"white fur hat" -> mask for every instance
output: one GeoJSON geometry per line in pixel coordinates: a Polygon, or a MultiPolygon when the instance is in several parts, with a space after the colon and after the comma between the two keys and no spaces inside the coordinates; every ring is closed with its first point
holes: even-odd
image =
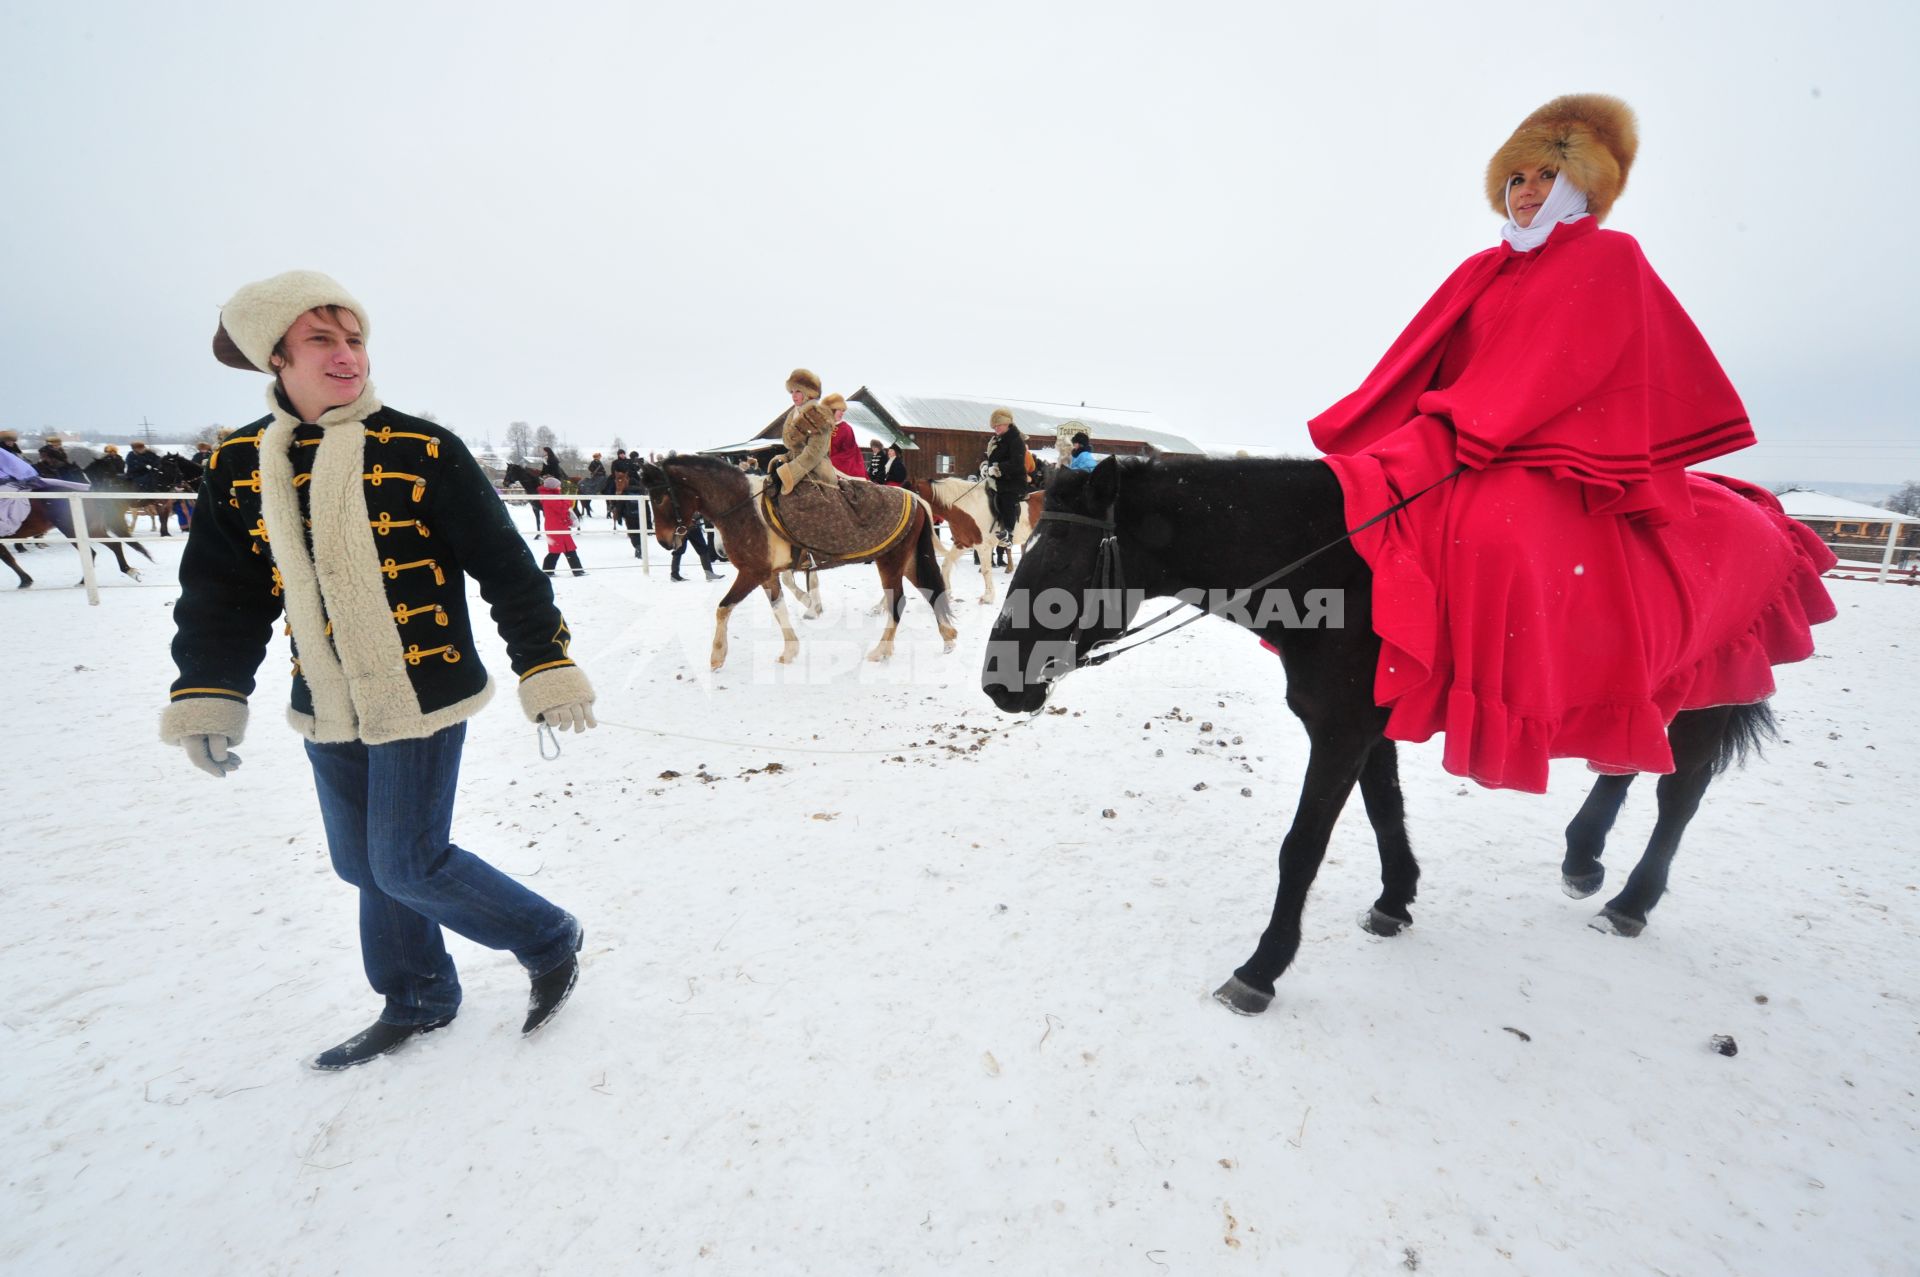
{"type": "Polygon", "coordinates": [[[268,372],[272,350],[301,315],[319,306],[341,306],[351,311],[359,322],[362,340],[369,339],[370,325],[366,311],[340,284],[320,272],[295,270],[243,286],[222,308],[212,350],[221,363],[246,370],[268,372]]]}

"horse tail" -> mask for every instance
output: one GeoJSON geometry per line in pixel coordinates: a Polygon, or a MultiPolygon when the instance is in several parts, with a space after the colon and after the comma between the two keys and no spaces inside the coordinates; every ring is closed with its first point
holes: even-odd
{"type": "Polygon", "coordinates": [[[1710,766],[1712,774],[1716,775],[1735,765],[1744,765],[1749,756],[1758,757],[1762,754],[1764,743],[1779,740],[1778,724],[1767,701],[1746,705],[1734,706],[1726,727],[1719,740],[1710,766]]]}
{"type": "Polygon", "coordinates": [[[924,509],[914,551],[914,582],[926,595],[938,619],[952,625],[950,602],[938,560],[932,518],[924,509]]]}

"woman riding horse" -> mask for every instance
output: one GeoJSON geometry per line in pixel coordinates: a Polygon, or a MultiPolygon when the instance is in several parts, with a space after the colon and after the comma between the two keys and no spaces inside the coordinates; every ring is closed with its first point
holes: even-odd
{"type": "MultiPolygon", "coordinates": [[[[1358,389],[1309,424],[1343,489],[1350,528],[1438,482],[1439,486],[1353,540],[1373,574],[1373,627],[1383,641],[1373,693],[1391,711],[1386,736],[1417,743],[1444,731],[1446,769],[1488,785],[1544,792],[1550,757],[1583,757],[1604,773],[1672,770],[1665,725],[1681,705],[1750,703],[1768,693],[1708,654],[1671,676],[1662,657],[1682,654],[1701,599],[1681,593],[1680,608],[1658,606],[1686,566],[1667,562],[1645,533],[1741,499],[1722,486],[1687,482],[1686,467],[1749,446],[1755,438],[1741,402],[1706,343],[1628,234],[1599,228],[1623,189],[1638,146],[1636,120],[1624,102],[1601,94],[1559,97],[1532,113],[1494,155],[1485,174],[1489,204],[1506,217],[1500,246],[1475,254],[1451,274],[1358,389]]],[[[1788,565],[1762,557],[1719,565],[1715,587],[1736,591],[1741,577],[1763,591],[1782,586],[1788,565]]]]}

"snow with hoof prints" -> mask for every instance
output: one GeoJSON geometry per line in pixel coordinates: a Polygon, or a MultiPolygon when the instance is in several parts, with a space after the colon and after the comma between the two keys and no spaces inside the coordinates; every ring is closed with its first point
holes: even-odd
{"type": "MultiPolygon", "coordinates": [[[[1405,935],[1379,940],[1354,924],[1377,890],[1377,858],[1357,797],[1341,820],[1306,914],[1305,944],[1264,1017],[1236,1017],[1210,998],[1264,926],[1305,750],[1273,656],[1218,622],[1065,681],[1037,719],[1000,717],[977,688],[989,608],[962,607],[960,650],[944,655],[925,604],[911,600],[891,664],[863,660],[879,632],[872,571],[836,570],[792,667],[762,598],[736,609],[729,666],[705,669],[718,586],[641,572],[622,541],[583,537],[590,576],[555,581],[607,724],[546,762],[508,693],[471,725],[456,838],[581,916],[589,936],[580,988],[554,1025],[521,1041],[526,979],[510,958],[451,939],[468,998],[455,1024],[359,1071],[319,1076],[302,1062],[378,1012],[359,970],[353,894],[329,870],[304,753],[283,723],[285,640],[265,662],[241,772],[216,782],[153,738],[168,681],[171,589],[107,584],[98,609],[70,590],[0,597],[14,708],[0,952],[5,1047],[0,1267],[20,1273],[1273,1273],[1890,1274],[1914,1271],[1920,1182],[1920,933],[1912,811],[1920,737],[1920,591],[1841,583],[1815,659],[1779,672],[1782,743],[1710,790],[1646,934],[1632,941],[1588,929],[1652,827],[1652,785],[1637,785],[1613,837],[1602,895],[1572,902],[1560,890],[1561,836],[1589,777],[1562,763],[1546,798],[1484,791],[1439,771],[1435,746],[1403,748],[1401,770],[1424,887],[1405,935]]],[[[28,556],[41,582],[71,580],[71,550],[28,556]]],[[[954,575],[964,604],[980,589],[965,563],[954,575]]]]}

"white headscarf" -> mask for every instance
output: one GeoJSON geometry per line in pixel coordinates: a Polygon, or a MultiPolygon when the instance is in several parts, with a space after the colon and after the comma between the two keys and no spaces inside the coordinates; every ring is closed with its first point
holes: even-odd
{"type": "Polygon", "coordinates": [[[1546,240],[1555,226],[1564,222],[1572,222],[1589,215],[1586,194],[1572,184],[1563,171],[1557,174],[1548,196],[1536,213],[1530,226],[1522,228],[1512,219],[1511,184],[1507,189],[1506,199],[1508,218],[1501,231],[1501,237],[1517,251],[1526,252],[1535,249],[1546,240]]]}

